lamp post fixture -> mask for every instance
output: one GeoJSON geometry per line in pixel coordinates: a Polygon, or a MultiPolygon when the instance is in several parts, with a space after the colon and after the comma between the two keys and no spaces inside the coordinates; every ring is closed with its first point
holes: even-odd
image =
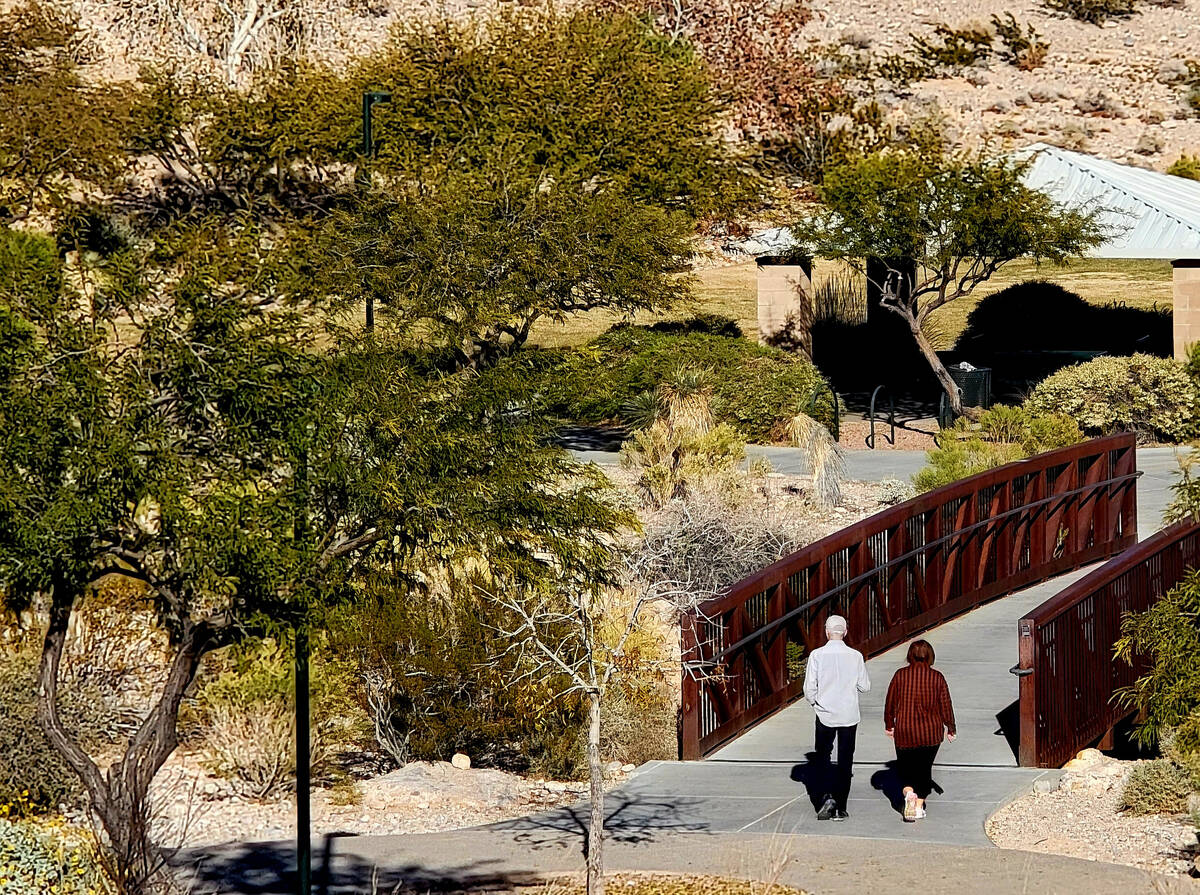
{"type": "MultiPolygon", "coordinates": [[[[362,181],[364,185],[369,185],[371,177],[369,163],[374,151],[374,146],[372,128],[372,110],[374,105],[378,103],[390,103],[392,98],[389,92],[364,92],[362,98],[362,154],[364,161],[362,172],[362,181]]],[[[365,322],[366,330],[371,332],[374,328],[374,306],[373,297],[368,296],[366,301],[365,322]]]]}

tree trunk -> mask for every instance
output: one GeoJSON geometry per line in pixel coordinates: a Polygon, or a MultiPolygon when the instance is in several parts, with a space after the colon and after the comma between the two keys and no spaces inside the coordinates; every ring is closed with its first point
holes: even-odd
{"type": "Polygon", "coordinates": [[[121,895],[144,895],[165,889],[164,860],[150,838],[149,790],[152,780],[176,746],[178,714],[183,695],[194,678],[203,655],[217,644],[212,627],[188,625],[172,660],[160,699],[151,709],[138,731],[130,738],[121,759],[109,767],[107,774],[103,776],[94,762],[65,729],[56,711],[59,670],[74,601],[66,586],[58,585],[55,589],[38,675],[37,711],[39,723],[49,742],[78,774],[88,792],[90,804],[106,832],[112,860],[111,871],[121,895]]]}
{"type": "Polygon", "coordinates": [[[604,837],[604,804],[603,771],[600,756],[600,723],[601,697],[599,692],[589,693],[589,722],[587,752],[590,782],[590,823],[588,828],[587,851],[587,895],[604,895],[603,858],[602,854],[604,837]]]}
{"type": "Polygon", "coordinates": [[[904,313],[920,351],[929,364],[935,376],[948,396],[951,408],[956,416],[961,415],[963,411],[962,399],[959,388],[938,356],[936,350],[922,331],[919,317],[904,313]]]}

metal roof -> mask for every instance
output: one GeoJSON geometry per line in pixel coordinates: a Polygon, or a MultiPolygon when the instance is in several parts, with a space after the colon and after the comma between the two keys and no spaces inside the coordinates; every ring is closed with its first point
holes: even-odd
{"type": "Polygon", "coordinates": [[[1102,221],[1113,227],[1115,236],[1088,254],[1101,258],[1200,259],[1200,182],[1119,163],[1044,144],[1036,144],[1021,151],[1021,155],[1034,154],[1034,159],[1025,177],[1027,185],[1045,192],[1064,205],[1075,208],[1102,208],[1102,221]]]}
{"type": "MultiPolygon", "coordinates": [[[[1103,209],[1100,219],[1111,227],[1114,236],[1088,254],[1092,257],[1142,259],[1200,259],[1200,181],[1169,175],[1043,144],[1035,144],[1019,151],[1017,156],[1035,156],[1024,180],[1031,187],[1044,191],[1066,207],[1103,209]]],[[[790,231],[784,228],[772,228],[733,243],[730,247],[754,255],[778,254],[795,247],[790,231]]]]}

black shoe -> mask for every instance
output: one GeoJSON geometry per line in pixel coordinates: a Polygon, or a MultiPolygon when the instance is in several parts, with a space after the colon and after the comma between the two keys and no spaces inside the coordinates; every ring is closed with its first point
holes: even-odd
{"type": "Polygon", "coordinates": [[[848,812],[844,809],[839,808],[834,811],[832,818],[835,821],[844,821],[849,818],[848,812]]]}
{"type": "Polygon", "coordinates": [[[837,806],[835,800],[828,795],[816,815],[818,820],[829,820],[834,817],[837,812],[837,806]]]}

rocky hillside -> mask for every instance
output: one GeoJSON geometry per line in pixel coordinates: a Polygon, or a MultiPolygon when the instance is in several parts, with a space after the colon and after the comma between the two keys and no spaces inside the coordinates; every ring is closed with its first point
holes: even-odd
{"type": "Polygon", "coordinates": [[[803,34],[811,43],[866,46],[873,55],[902,52],[911,47],[910,33],[929,34],[938,23],[960,28],[1011,12],[1018,23],[1035,28],[1049,48],[1042,65],[1027,72],[995,59],[947,78],[922,81],[909,86],[910,97],[884,95],[884,101],[903,110],[937,102],[958,128],[961,139],[1020,145],[1037,141],[1052,142],[1123,161],[1163,168],[1183,154],[1200,153],[1200,113],[1186,106],[1188,59],[1200,58],[1200,11],[1194,0],[1178,7],[1139,3],[1136,14],[1094,25],[1051,12],[1038,0],[952,0],[938,4],[920,0],[811,0],[813,17],[803,34]]]}

